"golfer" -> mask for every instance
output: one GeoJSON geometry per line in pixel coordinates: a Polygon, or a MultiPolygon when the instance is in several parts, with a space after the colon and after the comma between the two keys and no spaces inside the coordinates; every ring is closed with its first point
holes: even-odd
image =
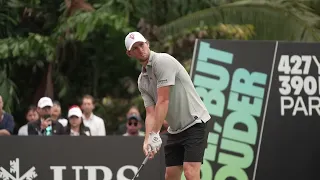
{"type": "Polygon", "coordinates": [[[169,133],[166,145],[164,148],[165,153],[166,171],[166,180],[181,180],[182,170],[187,180],[200,180],[200,169],[203,159],[208,133],[206,133],[206,124],[211,118],[204,104],[196,91],[189,75],[183,66],[173,57],[166,53],[158,53],[149,49],[149,43],[140,32],[131,32],[125,38],[126,52],[128,56],[139,60],[142,66],[142,71],[138,79],[138,87],[144,102],[146,110],[146,118],[145,122],[146,132],[143,148],[145,154],[148,155],[148,146],[152,151],[150,158],[153,158],[161,146],[162,142],[159,132],[165,119],[169,123],[168,132],[169,133]]]}

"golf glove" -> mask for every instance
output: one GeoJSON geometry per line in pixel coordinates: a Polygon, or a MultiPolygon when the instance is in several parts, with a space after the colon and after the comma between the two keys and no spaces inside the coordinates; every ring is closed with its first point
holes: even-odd
{"type": "Polygon", "coordinates": [[[159,134],[160,133],[156,133],[152,132],[149,134],[148,143],[148,144],[152,151],[158,151],[160,149],[162,142],[162,140],[159,134]]]}

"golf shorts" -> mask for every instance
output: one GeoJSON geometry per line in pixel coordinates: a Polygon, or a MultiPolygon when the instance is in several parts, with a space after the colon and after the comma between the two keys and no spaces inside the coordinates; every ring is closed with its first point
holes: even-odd
{"type": "Polygon", "coordinates": [[[204,152],[206,148],[207,144],[207,139],[208,135],[207,130],[207,123],[198,123],[181,132],[177,134],[167,134],[167,142],[165,146],[164,145],[165,157],[166,167],[173,166],[179,166],[183,165],[183,162],[199,162],[203,163],[204,152]]]}

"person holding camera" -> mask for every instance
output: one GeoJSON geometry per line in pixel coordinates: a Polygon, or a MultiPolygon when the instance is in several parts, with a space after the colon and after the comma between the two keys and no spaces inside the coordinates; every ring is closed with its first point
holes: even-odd
{"type": "Polygon", "coordinates": [[[57,121],[52,121],[51,114],[51,109],[53,105],[51,98],[47,97],[43,97],[38,101],[38,105],[37,109],[40,119],[35,121],[28,124],[28,135],[38,135],[43,136],[60,135],[64,135],[65,131],[63,125],[57,121]]]}

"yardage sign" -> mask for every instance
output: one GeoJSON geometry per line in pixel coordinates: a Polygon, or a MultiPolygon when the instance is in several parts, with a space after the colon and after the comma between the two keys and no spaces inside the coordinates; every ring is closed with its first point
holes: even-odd
{"type": "Polygon", "coordinates": [[[320,160],[311,154],[320,148],[319,143],[315,140],[320,134],[320,109],[319,86],[320,62],[318,61],[320,45],[315,43],[290,43],[270,41],[233,41],[211,40],[197,40],[195,45],[191,76],[197,91],[203,100],[212,117],[212,123],[209,127],[208,143],[202,167],[202,180],[223,180],[228,179],[247,180],[251,179],[264,180],[303,179],[314,178],[316,172],[309,168],[320,160]],[[300,166],[308,166],[308,169],[304,169],[300,166]]]}

